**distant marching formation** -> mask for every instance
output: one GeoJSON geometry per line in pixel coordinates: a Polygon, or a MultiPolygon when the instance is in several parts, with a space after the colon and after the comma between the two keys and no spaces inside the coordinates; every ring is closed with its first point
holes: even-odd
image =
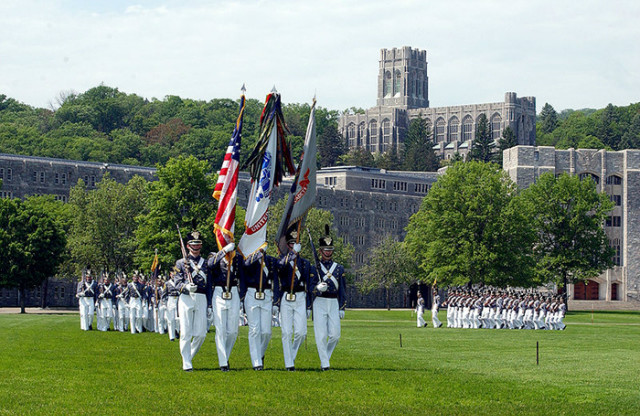
{"type": "MultiPolygon", "coordinates": [[[[456,288],[449,290],[447,299],[442,306],[447,306],[447,326],[453,328],[518,329],[529,329],[564,330],[566,327],[563,321],[566,311],[566,306],[562,296],[553,296],[536,293],[527,293],[508,290],[486,289],[482,291],[470,291],[466,289],[456,288]]],[[[434,299],[434,309],[437,313],[439,298],[437,303],[434,299]]]]}

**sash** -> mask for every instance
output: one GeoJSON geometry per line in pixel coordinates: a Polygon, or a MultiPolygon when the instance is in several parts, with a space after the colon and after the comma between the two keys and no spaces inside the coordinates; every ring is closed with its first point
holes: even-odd
{"type": "Polygon", "coordinates": [[[206,284],[206,275],[201,269],[204,263],[204,259],[201,257],[197,265],[196,265],[192,259],[189,259],[189,264],[193,270],[193,274],[195,274],[200,275],[204,280],[206,284]]]}
{"type": "Polygon", "coordinates": [[[328,271],[324,264],[321,263],[320,266],[323,274],[322,279],[323,282],[329,280],[331,280],[334,284],[337,290],[339,286],[337,280],[333,275],[333,273],[337,267],[337,263],[333,262],[333,263],[330,269],[328,271]]]}

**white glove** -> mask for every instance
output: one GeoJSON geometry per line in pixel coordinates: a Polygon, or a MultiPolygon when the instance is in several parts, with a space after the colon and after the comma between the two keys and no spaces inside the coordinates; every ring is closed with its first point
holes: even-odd
{"type": "Polygon", "coordinates": [[[307,309],[306,314],[307,314],[307,318],[308,320],[311,316],[311,309],[307,309]]]}
{"type": "Polygon", "coordinates": [[[233,242],[223,247],[222,251],[226,254],[232,252],[234,250],[235,246],[235,245],[233,242]]]}
{"type": "Polygon", "coordinates": [[[328,290],[328,284],[325,282],[320,282],[316,287],[316,288],[319,292],[323,293],[328,290]]]}
{"type": "Polygon", "coordinates": [[[276,315],[276,317],[279,313],[279,307],[275,305],[273,305],[272,308],[272,315],[276,315]]]}
{"type": "Polygon", "coordinates": [[[104,294],[100,294],[99,297],[99,299],[104,299],[104,294]]]}
{"type": "Polygon", "coordinates": [[[187,283],[187,288],[190,293],[195,293],[197,289],[197,285],[193,284],[194,283],[189,283],[188,285],[187,283]]]}
{"type": "Polygon", "coordinates": [[[213,310],[210,306],[207,310],[207,319],[210,320],[212,319],[213,315],[213,310]]]}
{"type": "Polygon", "coordinates": [[[293,250],[295,253],[299,253],[301,250],[301,244],[299,243],[295,243],[293,246],[293,250]]]}
{"type": "Polygon", "coordinates": [[[345,310],[340,310],[339,313],[339,318],[342,319],[345,317],[345,310]]]}

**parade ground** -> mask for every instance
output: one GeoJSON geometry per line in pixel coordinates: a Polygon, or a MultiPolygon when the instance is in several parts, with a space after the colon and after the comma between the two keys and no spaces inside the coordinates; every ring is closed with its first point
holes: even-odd
{"type": "MultiPolygon", "coordinates": [[[[178,342],[169,342],[168,336],[155,333],[136,334],[115,332],[81,331],[77,314],[61,313],[0,314],[0,415],[127,415],[160,414],[203,415],[225,414],[252,415],[411,415],[426,414],[449,415],[639,415],[640,407],[640,312],[568,312],[565,331],[465,329],[431,328],[417,328],[414,314],[407,310],[379,311],[348,311],[342,323],[342,336],[331,359],[332,370],[321,372],[313,334],[312,322],[308,320],[308,338],[297,357],[295,373],[284,370],[279,327],[275,329],[265,357],[265,371],[254,371],[250,363],[246,327],[242,327],[230,360],[231,372],[223,373],[218,369],[213,329],[193,362],[194,372],[182,372],[178,342]]],[[[446,323],[443,311],[439,318],[446,323]]]]}

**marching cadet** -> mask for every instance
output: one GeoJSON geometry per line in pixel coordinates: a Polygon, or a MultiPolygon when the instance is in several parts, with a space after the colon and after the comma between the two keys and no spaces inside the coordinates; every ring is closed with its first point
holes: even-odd
{"type": "Polygon", "coordinates": [[[161,275],[156,281],[156,291],[158,300],[157,305],[154,312],[155,313],[156,331],[161,334],[164,334],[167,327],[166,313],[167,307],[168,295],[167,288],[161,275]]]}
{"type": "Polygon", "coordinates": [[[123,272],[123,275],[121,276],[119,284],[116,289],[116,293],[118,316],[118,330],[121,332],[127,331],[129,322],[128,294],[128,285],[126,280],[126,276],[123,272]]]}
{"type": "Polygon", "coordinates": [[[329,226],[325,224],[325,235],[319,239],[319,251],[321,256],[317,271],[310,276],[310,288],[312,288],[313,302],[312,306],[313,310],[314,333],[322,371],[330,370],[330,358],[340,338],[341,332],[340,320],[344,318],[346,305],[346,283],[343,266],[332,260],[334,250],[333,241],[329,233],[329,226]]]}
{"type": "Polygon", "coordinates": [[[103,331],[108,331],[112,320],[114,323],[114,330],[116,325],[114,317],[115,295],[115,284],[111,283],[108,273],[106,273],[103,278],[103,282],[98,285],[98,301],[100,312],[97,324],[98,330],[103,331]]]}
{"type": "Polygon", "coordinates": [[[175,267],[170,273],[170,277],[166,283],[165,287],[167,296],[166,312],[167,330],[170,341],[174,341],[179,332],[179,323],[177,314],[178,310],[178,300],[181,292],[177,289],[176,274],[178,271],[175,267]]]}
{"type": "Polygon", "coordinates": [[[441,301],[440,300],[440,296],[439,294],[436,286],[433,286],[433,300],[431,312],[432,312],[432,323],[434,328],[438,328],[442,326],[442,322],[438,319],[438,314],[440,306],[441,301]]]}
{"type": "Polygon", "coordinates": [[[274,285],[278,285],[277,272],[277,259],[271,256],[266,255],[266,247],[263,247],[240,264],[240,296],[246,312],[248,328],[248,338],[251,361],[254,370],[263,370],[265,353],[272,334],[271,326],[272,322],[273,301],[274,285]]]}
{"type": "Polygon", "coordinates": [[[207,332],[207,317],[212,314],[211,304],[212,300],[212,275],[208,264],[200,255],[202,244],[199,232],[194,231],[187,236],[188,257],[177,260],[175,267],[178,271],[176,275],[176,287],[180,293],[178,304],[178,312],[180,323],[180,350],[182,358],[184,371],[193,371],[192,360],[204,342],[207,332]]]}
{"type": "Polygon", "coordinates": [[[130,315],[130,330],[132,334],[143,332],[143,302],[146,295],[146,291],[144,285],[139,280],[140,276],[136,270],[132,277],[132,281],[128,285],[128,303],[130,315]]]}
{"type": "Polygon", "coordinates": [[[416,308],[415,310],[417,317],[417,327],[419,328],[428,326],[424,319],[423,315],[424,315],[425,302],[420,291],[418,291],[417,294],[416,308]]]}
{"type": "Polygon", "coordinates": [[[230,243],[217,253],[211,253],[208,260],[208,264],[212,271],[214,289],[213,290],[213,319],[215,327],[215,340],[219,364],[221,371],[225,372],[229,371],[229,359],[238,334],[238,329],[240,317],[241,302],[238,288],[239,282],[239,266],[241,255],[236,255],[234,243],[230,243]],[[230,263],[227,257],[227,254],[231,259],[230,263]]]}
{"type": "Polygon", "coordinates": [[[315,268],[312,269],[310,262],[299,255],[302,246],[298,243],[298,232],[294,230],[287,235],[288,253],[281,253],[278,263],[278,273],[279,283],[274,298],[274,305],[280,313],[280,320],[285,368],[289,371],[295,371],[295,360],[297,353],[307,334],[307,320],[311,314],[311,301],[309,289],[310,276],[315,275],[315,268]]]}
{"type": "Polygon", "coordinates": [[[83,280],[78,283],[76,296],[79,300],[80,322],[82,331],[92,330],[92,326],[97,289],[97,284],[92,278],[90,269],[87,269],[83,280]]]}

